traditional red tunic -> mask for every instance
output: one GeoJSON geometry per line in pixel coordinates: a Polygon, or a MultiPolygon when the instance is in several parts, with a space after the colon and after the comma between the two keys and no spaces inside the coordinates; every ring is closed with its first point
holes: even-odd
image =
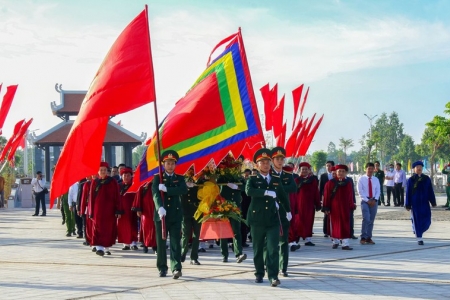
{"type": "Polygon", "coordinates": [[[298,238],[302,238],[304,239],[312,236],[316,208],[320,209],[321,205],[320,200],[320,196],[317,177],[313,176],[309,176],[305,178],[303,177],[296,178],[296,183],[298,188],[297,197],[297,213],[296,217],[297,234],[298,238]]]}
{"type": "Polygon", "coordinates": [[[85,222],[85,236],[86,242],[90,245],[92,245],[91,241],[92,233],[92,222],[90,218],[88,217],[88,213],[87,209],[88,205],[90,190],[90,188],[92,180],[87,180],[83,185],[82,194],[80,204],[80,209],[81,213],[86,215],[85,222]]]}
{"type": "Polygon", "coordinates": [[[329,218],[331,226],[331,237],[338,239],[346,239],[351,237],[351,227],[350,225],[351,213],[356,207],[353,201],[353,187],[349,179],[340,180],[336,179],[332,179],[326,183],[324,190],[323,210],[324,212],[329,211],[329,218]]]}
{"type": "Polygon", "coordinates": [[[91,244],[95,246],[111,247],[115,243],[117,235],[117,227],[116,214],[120,214],[119,189],[117,181],[109,176],[104,179],[95,179],[91,184],[88,208],[88,214],[92,221],[92,239],[91,244]]]}
{"type": "Polygon", "coordinates": [[[147,183],[140,187],[138,191],[135,195],[132,210],[137,212],[141,212],[141,227],[142,241],[145,247],[156,247],[156,237],[154,220],[155,206],[153,199],[151,188],[151,183],[147,183]]]}
{"type": "Polygon", "coordinates": [[[297,217],[298,211],[297,204],[298,200],[297,197],[297,193],[289,193],[289,196],[290,206],[293,218],[290,222],[288,241],[289,243],[298,241],[298,229],[297,231],[298,225],[297,227],[298,219],[298,215],[297,217]]]}
{"type": "Polygon", "coordinates": [[[133,242],[137,242],[138,234],[138,219],[136,213],[132,211],[133,202],[135,197],[135,193],[130,193],[126,194],[127,191],[131,184],[132,183],[126,184],[122,182],[119,184],[120,194],[119,198],[120,200],[120,205],[122,213],[121,218],[117,220],[118,242],[129,245],[133,242]]]}

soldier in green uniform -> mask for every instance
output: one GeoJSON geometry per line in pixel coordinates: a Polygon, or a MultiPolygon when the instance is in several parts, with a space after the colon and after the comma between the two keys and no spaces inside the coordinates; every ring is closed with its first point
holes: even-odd
{"type": "Polygon", "coordinates": [[[383,189],[385,177],[385,175],[384,171],[380,169],[380,163],[379,161],[375,161],[375,168],[373,176],[374,176],[379,179],[380,185],[380,197],[378,201],[378,205],[381,205],[381,202],[385,207],[386,205],[384,199],[384,193],[383,189]]]}
{"type": "Polygon", "coordinates": [[[263,148],[255,152],[253,159],[259,169],[259,174],[250,176],[246,184],[246,193],[252,198],[247,217],[247,221],[251,228],[252,241],[253,243],[256,283],[262,283],[266,267],[270,284],[274,287],[278,286],[280,282],[278,278],[279,266],[279,252],[280,228],[281,221],[279,208],[282,207],[286,210],[286,218],[290,221],[292,217],[288,198],[283,188],[281,180],[278,176],[270,174],[271,166],[271,150],[263,148]],[[266,259],[266,266],[264,262],[264,256],[266,259]]]}
{"type": "Polygon", "coordinates": [[[157,213],[154,214],[157,248],[157,266],[160,277],[166,277],[168,268],[167,264],[166,243],[162,236],[162,228],[161,219],[165,216],[165,233],[170,235],[170,263],[173,279],[177,279],[182,275],[181,271],[182,267],[181,262],[181,223],[182,219],[181,196],[187,193],[187,186],[183,176],[174,173],[176,164],[179,158],[178,154],[173,150],[168,150],[162,153],[160,160],[164,168],[163,179],[162,183],[159,174],[156,174],[153,179],[152,188],[153,199],[155,203],[155,209],[157,213]]]}
{"type": "Polygon", "coordinates": [[[445,205],[447,208],[446,210],[450,210],[450,175],[449,177],[450,171],[450,162],[449,164],[445,166],[445,167],[442,171],[442,173],[447,175],[446,192],[447,197],[447,201],[445,205]]]}
{"type": "MultiPolygon", "coordinates": [[[[272,163],[271,175],[274,175],[279,177],[282,183],[282,187],[288,196],[290,193],[294,193],[298,190],[292,174],[285,171],[283,168],[285,161],[286,152],[284,148],[280,147],[273,148],[271,153],[272,163]]],[[[280,238],[280,249],[279,253],[280,257],[279,265],[280,271],[283,277],[288,277],[287,269],[289,257],[289,240],[288,242],[290,222],[286,216],[286,211],[282,204],[279,209],[280,215],[283,234],[280,238]]]]}
{"type": "Polygon", "coordinates": [[[183,214],[182,229],[182,247],[181,262],[184,262],[189,248],[189,241],[192,235],[191,253],[190,256],[190,265],[200,265],[198,259],[199,239],[201,227],[201,223],[194,219],[194,215],[198,207],[199,201],[197,197],[198,188],[195,184],[194,175],[194,170],[192,166],[187,172],[185,180],[188,190],[187,194],[182,195],[181,201],[183,214]]]}

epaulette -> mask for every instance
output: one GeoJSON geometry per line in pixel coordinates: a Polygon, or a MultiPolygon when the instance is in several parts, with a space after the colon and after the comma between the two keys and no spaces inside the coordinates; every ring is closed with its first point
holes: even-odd
{"type": "Polygon", "coordinates": [[[250,177],[257,177],[257,175],[250,175],[250,177]]]}
{"type": "Polygon", "coordinates": [[[288,171],[284,170],[282,171],[288,174],[293,174],[293,171],[288,171]]]}
{"type": "Polygon", "coordinates": [[[276,178],[280,178],[280,176],[278,175],[271,175],[271,176],[276,178]]]}

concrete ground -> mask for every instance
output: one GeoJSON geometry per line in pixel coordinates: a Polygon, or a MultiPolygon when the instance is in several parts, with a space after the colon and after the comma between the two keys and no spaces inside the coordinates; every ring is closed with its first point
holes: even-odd
{"type": "MultiPolygon", "coordinates": [[[[240,265],[233,261],[222,263],[219,248],[207,249],[207,253],[200,253],[201,266],[189,266],[189,256],[183,266],[183,276],[176,281],[169,277],[159,279],[156,267],[156,256],[152,253],[145,254],[141,251],[121,251],[121,244],[111,248],[112,256],[98,257],[76,237],[65,237],[65,226],[61,225],[60,210],[47,210],[47,217],[32,217],[33,209],[0,209],[0,299],[143,299],[335,299],[450,299],[450,212],[440,207],[433,209],[433,222],[430,229],[424,236],[425,246],[418,246],[412,233],[410,220],[403,208],[389,207],[380,207],[375,225],[373,240],[376,245],[360,245],[357,240],[352,240],[353,251],[332,250],[330,241],[322,235],[321,213],[316,214],[314,247],[303,246],[300,250],[290,253],[289,278],[280,277],[281,285],[276,288],[270,287],[267,279],[261,284],[254,283],[252,247],[244,248],[249,258],[240,265]]],[[[359,206],[355,215],[355,235],[359,232],[361,225],[359,206]]],[[[444,205],[445,197],[438,197],[438,205],[444,205]]]]}

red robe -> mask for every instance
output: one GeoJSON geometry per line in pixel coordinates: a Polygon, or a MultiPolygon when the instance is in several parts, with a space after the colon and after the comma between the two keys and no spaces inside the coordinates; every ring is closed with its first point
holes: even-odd
{"type": "Polygon", "coordinates": [[[92,221],[92,239],[91,244],[97,246],[110,247],[115,244],[117,233],[117,225],[116,214],[121,214],[119,196],[119,187],[117,181],[111,177],[108,176],[104,179],[95,179],[91,184],[88,207],[88,214],[92,221]]]}
{"type": "Polygon", "coordinates": [[[156,247],[156,236],[154,220],[155,206],[152,194],[151,187],[151,183],[149,182],[140,187],[138,191],[135,195],[132,210],[137,212],[141,212],[141,227],[142,241],[145,247],[156,247]]]}
{"type": "Polygon", "coordinates": [[[81,213],[86,215],[85,222],[85,236],[86,242],[90,245],[92,245],[91,240],[92,232],[91,234],[92,228],[92,222],[88,215],[87,209],[88,205],[89,196],[91,183],[93,181],[89,180],[83,184],[82,194],[80,204],[80,211],[81,213]]]}
{"type": "Polygon", "coordinates": [[[121,218],[117,220],[118,243],[129,244],[133,242],[137,242],[138,234],[138,219],[136,213],[132,211],[132,207],[135,196],[134,192],[126,194],[126,192],[131,185],[131,183],[129,184],[119,183],[120,195],[119,197],[120,201],[120,205],[122,213],[121,218]]]}
{"type": "Polygon", "coordinates": [[[313,176],[309,176],[305,178],[303,177],[296,178],[296,183],[298,188],[297,195],[297,213],[296,217],[297,236],[304,239],[312,236],[315,214],[316,209],[320,209],[321,205],[320,200],[320,196],[317,177],[313,176]]]}
{"type": "Polygon", "coordinates": [[[298,241],[297,224],[298,223],[297,216],[298,212],[297,205],[298,200],[297,199],[297,193],[289,193],[289,196],[290,206],[293,218],[290,222],[289,232],[288,237],[288,241],[289,243],[298,241]]]}
{"type": "Polygon", "coordinates": [[[324,212],[330,211],[329,217],[331,228],[330,237],[338,239],[345,239],[351,237],[351,227],[350,225],[351,213],[356,207],[353,201],[353,186],[349,179],[340,180],[336,179],[332,179],[325,184],[324,192],[323,209],[324,212]],[[335,189],[338,184],[339,186],[335,189]]]}

